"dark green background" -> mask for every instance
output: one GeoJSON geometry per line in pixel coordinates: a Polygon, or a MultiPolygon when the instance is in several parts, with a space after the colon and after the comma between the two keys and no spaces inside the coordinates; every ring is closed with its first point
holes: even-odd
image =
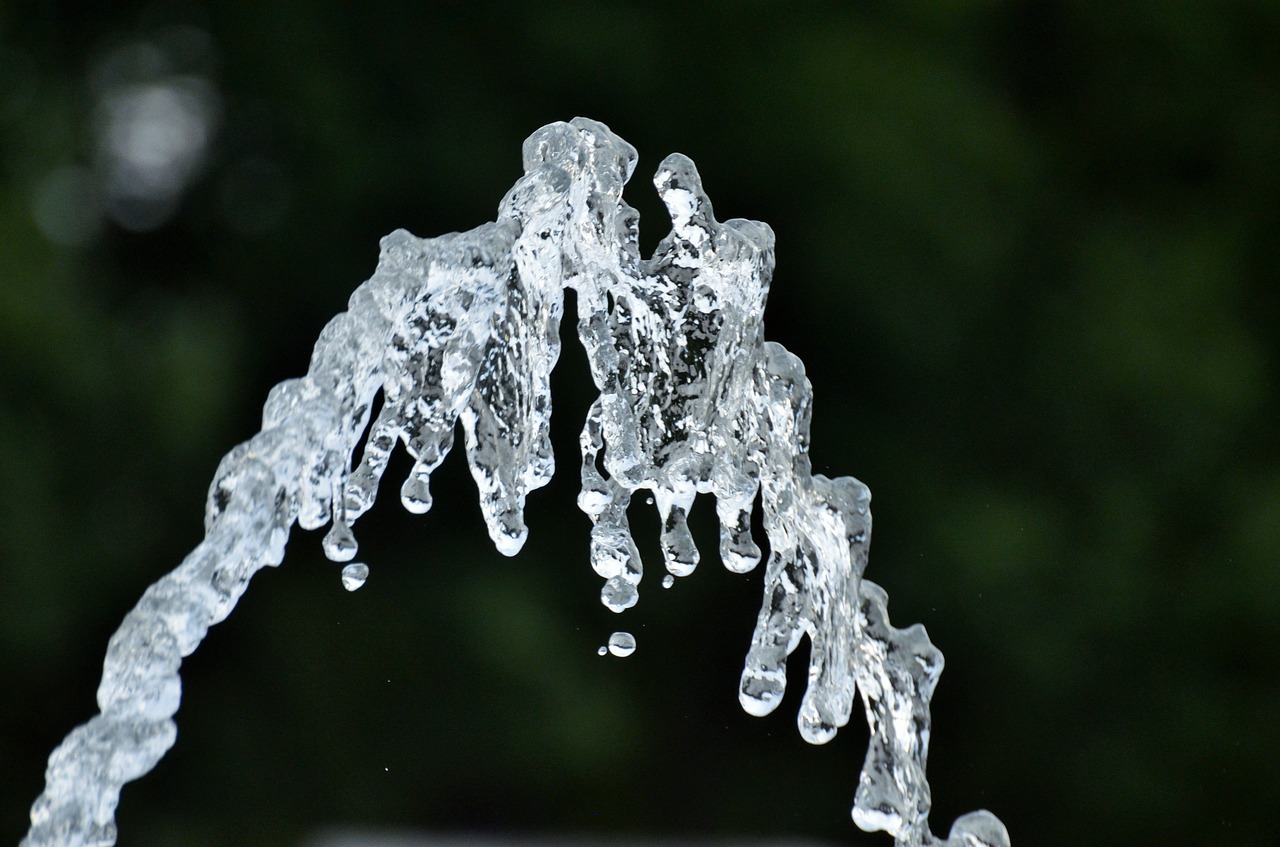
{"type": "MultiPolygon", "coordinates": [[[[378,237],[398,226],[427,236],[484,223],[520,172],[519,143],[541,124],[582,114],[606,122],[642,153],[631,193],[649,249],[667,228],[647,177],[671,150],[694,157],[720,217],[761,218],[777,231],[778,261],[766,332],[804,358],[816,393],[812,450],[818,472],[859,476],[875,493],[876,534],[868,576],[888,588],[895,623],[923,622],[949,662],[936,695],[930,773],[940,834],[957,814],[985,805],[1004,818],[1017,845],[1273,843],[1280,823],[1280,613],[1280,390],[1280,5],[1270,2],[579,2],[560,5],[282,2],[211,5],[15,2],[0,8],[0,843],[18,841],[49,750],[90,714],[105,641],[138,595],[200,540],[204,493],[220,455],[252,433],[269,385],[304,372],[315,335],[375,266],[378,237]],[[165,225],[137,234],[107,223],[79,247],[58,247],[37,229],[32,204],[54,169],[95,162],[93,68],[118,45],[160,39],[177,23],[208,34],[222,116],[205,166],[165,225]]],[[[741,714],[735,686],[758,603],[760,576],[732,577],[708,554],[698,574],[666,593],[648,576],[640,605],[619,620],[602,608],[587,560],[588,521],[574,508],[576,436],[591,394],[581,351],[570,344],[557,377],[557,482],[530,500],[531,542],[514,561],[489,548],[460,456],[441,469],[436,512],[410,519],[390,496],[357,527],[373,575],[360,593],[344,593],[314,534],[296,533],[284,567],[260,575],[234,614],[185,665],[178,745],[154,772],[122,793],[121,845],[293,845],[332,824],[497,832],[810,837],[874,845],[846,817],[867,734],[860,716],[827,748],[808,748],[793,728],[798,690],[767,720],[741,714]],[[641,647],[628,661],[594,654],[614,627],[635,631],[641,647]]],[[[654,572],[656,521],[641,508],[633,517],[654,572]]],[[[714,516],[705,503],[695,515],[704,539],[714,516]]]]}

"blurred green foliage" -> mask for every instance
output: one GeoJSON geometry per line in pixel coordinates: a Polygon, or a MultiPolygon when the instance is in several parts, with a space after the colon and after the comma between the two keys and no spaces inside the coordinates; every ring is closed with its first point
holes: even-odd
{"type": "MultiPolygon", "coordinates": [[[[803,357],[815,386],[814,461],[820,473],[858,475],[875,492],[877,533],[868,576],[889,588],[895,623],[924,622],[950,664],[937,693],[931,774],[938,830],[972,807],[996,810],[1019,843],[1263,844],[1275,839],[1280,663],[1280,389],[1280,6],[1274,3],[830,2],[311,3],[16,2],[0,6],[0,531],[6,543],[0,604],[0,832],[16,842],[51,748],[89,714],[106,638],[142,590],[199,540],[205,487],[221,454],[251,434],[269,385],[304,371],[313,338],[375,264],[378,237],[400,225],[424,237],[485,222],[519,172],[520,141],[541,124],[582,114],[610,123],[643,156],[631,197],[650,248],[667,226],[644,176],[673,149],[695,158],[721,217],[763,218],[779,235],[767,333],[803,357]],[[116,224],[91,202],[104,165],[102,69],[116,50],[169,39],[169,64],[198,70],[216,93],[208,148],[163,223],[138,232],[116,224]]],[[[792,726],[798,691],[768,720],[740,715],[734,688],[758,602],[759,576],[732,577],[711,561],[669,592],[652,585],[621,621],[601,608],[586,556],[588,521],[573,508],[575,439],[591,390],[581,354],[570,346],[557,377],[556,453],[566,471],[530,504],[531,543],[514,562],[490,551],[460,458],[441,470],[435,513],[413,520],[385,502],[360,524],[369,585],[348,596],[312,534],[296,533],[284,568],[261,575],[236,612],[185,665],[179,744],[154,773],[123,792],[121,845],[292,845],[329,823],[517,832],[812,836],[873,844],[846,820],[866,736],[859,715],[828,749],[806,748],[792,726]],[[614,627],[635,631],[641,647],[625,662],[594,655],[614,627]]],[[[711,508],[697,514],[704,550],[714,550],[711,508]]],[[[656,537],[656,520],[638,511],[638,533],[656,537]]]]}

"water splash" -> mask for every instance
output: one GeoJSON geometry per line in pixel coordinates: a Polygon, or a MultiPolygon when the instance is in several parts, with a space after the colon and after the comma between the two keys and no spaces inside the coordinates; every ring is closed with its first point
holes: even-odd
{"type": "MultiPolygon", "coordinates": [[[[564,288],[577,291],[577,328],[599,393],[582,430],[580,506],[591,520],[591,564],[604,581],[602,602],[617,613],[637,604],[643,568],[626,518],[632,495],[643,488],[660,514],[664,583],[691,574],[701,559],[685,520],[697,494],[714,494],[720,525],[720,558],[731,571],[748,572],[762,560],[750,526],[758,494],[769,546],[763,602],[742,676],[738,699],[750,714],[765,715],[784,697],[787,658],[807,635],[813,647],[797,724],[805,740],[823,744],[847,723],[858,691],[872,732],[852,814],[860,828],[889,832],[903,846],[1001,847],[1009,842],[1003,825],[987,811],[961,816],[943,843],[929,831],[930,788],[925,777],[931,697],[943,660],[920,625],[897,630],[888,621],[886,592],[864,578],[871,527],[869,490],[854,478],[813,475],[808,455],[812,391],[799,358],[763,337],[763,311],[774,268],[773,232],[762,222],[717,221],[692,161],[676,153],[661,163],[654,181],[673,226],[649,260],[638,256],[638,215],[621,197],[637,161],[634,149],[598,122],[577,119],[539,129],[524,144],[525,174],[502,200],[497,221],[463,233],[422,240],[400,230],[384,238],[377,270],[319,335],[307,376],[276,385],[264,406],[262,431],[223,458],[208,493],[205,538],[177,569],[150,587],[110,641],[98,697],[101,714],[72,732],[49,759],[45,791],[33,806],[26,847],[74,847],[115,844],[114,812],[122,784],[149,771],[174,742],[180,663],[231,610],[259,568],[280,564],[290,530],[331,526],[322,546],[333,561],[350,562],[359,549],[351,525],[372,505],[392,451],[403,445],[414,465],[399,491],[404,508],[419,514],[431,508],[430,478],[452,447],[458,424],[489,534],[499,552],[514,556],[528,536],[522,513],[527,494],[552,478],[549,379],[558,356],[564,288]],[[378,392],[382,410],[370,423],[378,392]]],[[[635,639],[619,631],[600,652],[630,653],[635,639]]],[[[368,568],[352,562],[342,572],[349,591],[363,583],[368,568]]]]}

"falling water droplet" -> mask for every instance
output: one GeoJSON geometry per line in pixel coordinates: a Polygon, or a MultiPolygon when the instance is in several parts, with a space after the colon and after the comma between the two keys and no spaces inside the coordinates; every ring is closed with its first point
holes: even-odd
{"type": "Polygon", "coordinates": [[[358,547],[355,537],[347,523],[341,520],[335,520],[332,527],[323,540],[322,544],[326,557],[335,562],[346,562],[351,560],[356,554],[358,547]]]}
{"type": "Polygon", "coordinates": [[[620,576],[614,576],[607,581],[602,589],[602,601],[605,606],[615,613],[619,613],[636,605],[638,598],[638,592],[636,586],[620,576]]]}
{"type": "Polygon", "coordinates": [[[633,635],[627,632],[619,631],[612,634],[609,639],[608,644],[608,651],[613,655],[619,657],[626,657],[631,655],[636,649],[636,641],[633,635]]]}
{"type": "Polygon", "coordinates": [[[661,585],[665,589],[670,589],[674,585],[675,581],[675,576],[668,574],[663,577],[661,585]]]}
{"type": "Polygon", "coordinates": [[[424,479],[411,475],[404,483],[401,490],[401,498],[402,504],[407,511],[414,514],[425,514],[433,506],[428,482],[424,479]]]}
{"type": "Polygon", "coordinates": [[[598,655],[603,656],[607,655],[608,651],[607,647],[603,646],[600,646],[597,651],[598,655]]]}
{"type": "Polygon", "coordinates": [[[352,563],[347,565],[343,568],[341,577],[343,586],[347,591],[355,591],[364,585],[369,573],[369,567],[363,563],[352,563]]]}

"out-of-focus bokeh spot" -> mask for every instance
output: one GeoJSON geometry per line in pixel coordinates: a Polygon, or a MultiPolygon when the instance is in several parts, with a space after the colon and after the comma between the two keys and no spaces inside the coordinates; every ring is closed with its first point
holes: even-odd
{"type": "Polygon", "coordinates": [[[100,182],[106,212],[119,226],[132,231],[149,231],[165,224],[206,163],[220,119],[221,101],[210,75],[216,58],[213,44],[207,33],[188,27],[160,32],[154,39],[132,42],[109,49],[89,73],[94,97],[95,171],[100,182]]]}

